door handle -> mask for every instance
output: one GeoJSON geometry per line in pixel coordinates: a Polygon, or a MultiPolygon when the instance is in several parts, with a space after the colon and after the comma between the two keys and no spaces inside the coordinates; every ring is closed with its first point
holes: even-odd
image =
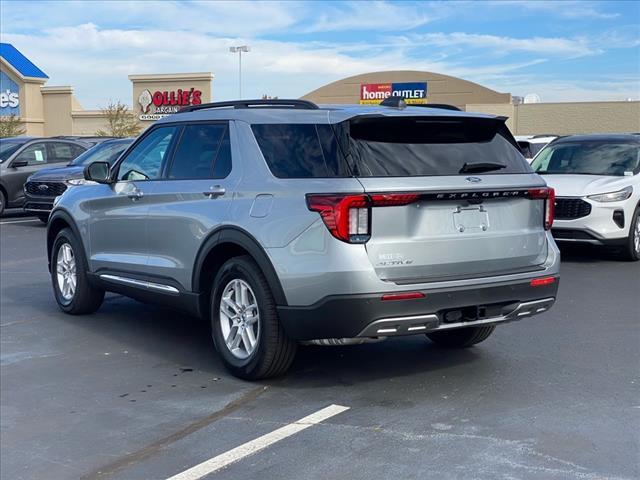
{"type": "Polygon", "coordinates": [[[217,185],[210,187],[209,191],[202,192],[202,194],[212,199],[225,194],[226,193],[226,189],[225,188],[220,186],[221,185],[217,185]]]}
{"type": "Polygon", "coordinates": [[[142,198],[144,196],[142,191],[138,189],[136,189],[127,194],[127,197],[133,200],[137,200],[142,198]]]}

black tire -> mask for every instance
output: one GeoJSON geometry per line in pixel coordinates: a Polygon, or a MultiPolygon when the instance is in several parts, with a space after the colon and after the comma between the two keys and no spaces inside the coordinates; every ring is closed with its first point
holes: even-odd
{"type": "Polygon", "coordinates": [[[629,261],[636,261],[640,260],[640,251],[637,250],[635,246],[636,236],[640,239],[640,233],[636,230],[640,224],[640,208],[636,208],[634,213],[631,219],[629,235],[628,235],[626,244],[623,248],[622,255],[623,258],[629,261]]]}
{"type": "Polygon", "coordinates": [[[283,374],[290,366],[295,356],[298,344],[287,337],[279,321],[274,299],[265,276],[253,259],[249,256],[239,256],[229,260],[222,266],[215,279],[211,294],[211,307],[210,311],[212,336],[216,348],[225,366],[233,375],[246,380],[256,380],[273,377],[283,374]],[[223,337],[219,311],[223,291],[232,281],[237,279],[242,280],[248,284],[251,289],[258,307],[259,317],[259,333],[256,346],[252,353],[245,359],[240,359],[232,354],[223,337]]]}
{"type": "Polygon", "coordinates": [[[38,215],[38,219],[46,225],[48,222],[48,215],[38,215]]]}
{"type": "Polygon", "coordinates": [[[51,255],[51,276],[55,299],[59,307],[63,312],[74,315],[86,314],[95,312],[102,304],[105,294],[104,290],[97,288],[90,283],[87,273],[88,266],[81,243],[75,236],[71,229],[65,228],[58,233],[53,243],[51,255]],[[57,268],[57,263],[58,253],[61,247],[67,243],[71,248],[75,262],[76,287],[72,297],[68,299],[64,297],[58,281],[57,268]]]}
{"type": "Polygon", "coordinates": [[[2,216],[4,212],[6,204],[6,198],[4,193],[1,189],[0,191],[0,216],[2,216]]]}
{"type": "Polygon", "coordinates": [[[448,348],[468,348],[487,339],[495,329],[495,326],[484,326],[482,327],[470,327],[462,328],[446,331],[427,333],[426,336],[433,342],[441,346],[448,348]]]}

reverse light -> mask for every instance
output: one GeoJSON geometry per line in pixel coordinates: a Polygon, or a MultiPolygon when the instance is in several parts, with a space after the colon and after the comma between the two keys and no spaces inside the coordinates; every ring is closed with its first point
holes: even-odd
{"type": "Polygon", "coordinates": [[[586,197],[590,199],[599,202],[612,202],[621,201],[625,200],[629,198],[633,192],[633,186],[629,186],[614,192],[600,194],[590,195],[586,197]]]}
{"type": "Polygon", "coordinates": [[[371,238],[371,207],[380,207],[403,206],[416,202],[420,198],[420,194],[389,193],[368,195],[362,194],[313,194],[307,195],[307,205],[310,210],[320,213],[322,219],[328,229],[335,238],[350,243],[365,243],[371,238]]]}
{"type": "Polygon", "coordinates": [[[553,224],[555,212],[555,189],[549,187],[530,189],[527,191],[530,199],[545,199],[545,206],[544,210],[543,223],[545,230],[550,230],[553,224]]]}
{"type": "Polygon", "coordinates": [[[534,279],[530,281],[530,286],[533,287],[537,287],[549,285],[555,283],[556,279],[555,277],[551,276],[549,277],[543,277],[534,279]]]}

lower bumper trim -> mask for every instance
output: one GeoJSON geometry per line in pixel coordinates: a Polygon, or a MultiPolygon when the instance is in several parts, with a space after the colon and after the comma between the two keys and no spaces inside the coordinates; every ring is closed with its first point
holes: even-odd
{"type": "Polygon", "coordinates": [[[445,323],[440,321],[440,317],[435,314],[381,319],[370,323],[356,336],[363,337],[412,335],[418,333],[448,330],[467,327],[490,325],[518,320],[548,311],[555,302],[555,298],[551,297],[539,300],[520,303],[512,310],[506,314],[498,316],[469,321],[445,323]]]}

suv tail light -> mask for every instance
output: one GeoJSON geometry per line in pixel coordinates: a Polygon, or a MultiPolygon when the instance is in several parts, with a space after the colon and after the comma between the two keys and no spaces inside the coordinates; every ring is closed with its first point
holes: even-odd
{"type": "Polygon", "coordinates": [[[545,204],[543,222],[545,230],[550,230],[554,222],[555,200],[555,189],[548,187],[532,189],[528,190],[529,199],[545,199],[545,204]]]}
{"type": "Polygon", "coordinates": [[[371,207],[401,206],[416,202],[421,196],[417,194],[379,194],[367,195],[363,194],[329,195],[318,195],[312,194],[307,196],[307,203],[309,210],[320,213],[322,219],[331,234],[338,239],[350,243],[365,243],[371,238],[371,207]]]}

